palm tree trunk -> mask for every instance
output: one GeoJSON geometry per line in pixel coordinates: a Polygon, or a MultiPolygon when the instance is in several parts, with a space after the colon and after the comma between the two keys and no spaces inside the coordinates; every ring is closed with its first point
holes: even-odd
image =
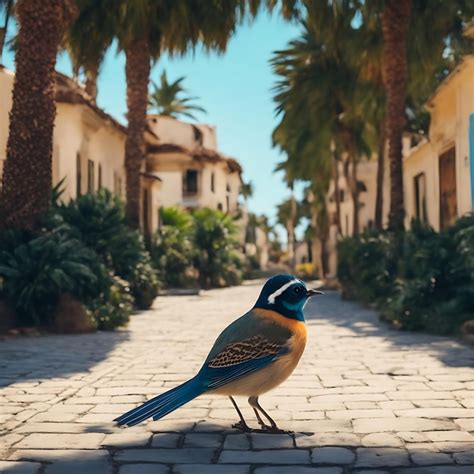
{"type": "Polygon", "coordinates": [[[16,73],[14,82],[7,149],[7,153],[2,180],[1,203],[3,217],[0,221],[4,227],[13,227],[33,230],[38,227],[40,219],[47,211],[51,200],[52,174],[52,143],[54,122],[56,111],[54,96],[55,66],[59,43],[66,27],[76,12],[75,2],[71,0],[51,0],[44,2],[33,0],[18,0],[16,11],[20,25],[16,58],[16,73]]]}
{"type": "Polygon", "coordinates": [[[290,239],[288,243],[288,247],[291,265],[293,270],[296,266],[295,253],[296,242],[295,235],[295,223],[297,219],[297,208],[296,199],[293,190],[293,184],[291,184],[291,212],[289,226],[289,237],[290,239]]]}
{"type": "Polygon", "coordinates": [[[148,95],[148,85],[150,73],[150,53],[147,38],[138,38],[125,49],[126,57],[127,105],[128,131],[125,148],[126,188],[126,213],[129,224],[138,229],[140,225],[141,192],[140,179],[140,173],[145,154],[145,141],[144,136],[146,124],[146,118],[148,95]]]}
{"type": "Polygon", "coordinates": [[[359,235],[359,212],[360,208],[359,203],[359,191],[357,170],[358,168],[358,161],[355,155],[351,153],[350,159],[351,161],[351,168],[349,172],[351,176],[350,181],[350,186],[353,203],[353,218],[352,235],[359,235]]]}
{"type": "Polygon", "coordinates": [[[334,153],[333,158],[333,177],[335,185],[335,195],[336,211],[336,215],[337,235],[342,235],[341,218],[340,206],[341,208],[340,199],[339,176],[339,162],[336,153],[334,153]]]}
{"type": "Polygon", "coordinates": [[[387,102],[386,113],[386,135],[389,143],[390,177],[391,182],[389,226],[392,230],[399,231],[404,229],[404,206],[403,183],[402,154],[402,136],[405,123],[405,107],[408,78],[407,51],[407,40],[411,11],[411,0],[386,0],[382,18],[382,28],[384,41],[383,62],[383,78],[386,91],[387,102]]]}
{"type": "Polygon", "coordinates": [[[383,226],[383,216],[384,194],[384,187],[385,149],[385,124],[383,120],[380,127],[379,136],[377,164],[376,187],[376,197],[375,214],[374,218],[375,224],[376,229],[382,230],[383,226]]]}
{"type": "Polygon", "coordinates": [[[86,71],[86,75],[85,90],[95,102],[97,97],[97,82],[99,70],[98,66],[90,66],[86,71]]]}

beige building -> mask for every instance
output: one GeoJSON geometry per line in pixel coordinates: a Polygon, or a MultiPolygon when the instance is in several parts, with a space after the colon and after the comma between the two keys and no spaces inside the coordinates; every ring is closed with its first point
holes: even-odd
{"type": "Polygon", "coordinates": [[[179,206],[185,208],[207,207],[221,210],[225,212],[236,213],[239,206],[238,200],[240,193],[242,169],[237,161],[220,153],[217,148],[215,128],[208,125],[186,123],[171,117],[152,115],[148,116],[148,127],[154,135],[154,139],[148,139],[146,167],[147,172],[159,177],[163,182],[158,194],[159,203],[163,206],[179,206]]]}
{"type": "MultiPolygon", "coordinates": [[[[56,73],[56,90],[55,94],[57,110],[53,138],[53,157],[52,161],[53,185],[64,179],[64,192],[61,199],[68,201],[82,194],[93,192],[101,188],[106,188],[125,199],[125,171],[124,164],[126,128],[102,110],[76,81],[60,73],[56,73]]],[[[142,175],[142,203],[141,224],[146,232],[155,231],[158,225],[157,211],[159,204],[157,197],[161,179],[145,172],[145,163],[142,175]]],[[[0,178],[3,168],[3,163],[6,157],[6,149],[8,134],[9,113],[11,106],[14,73],[0,66],[0,178]]],[[[153,134],[147,130],[148,140],[154,140],[153,134]]]]}
{"type": "Polygon", "coordinates": [[[428,137],[414,147],[405,150],[404,163],[404,174],[406,221],[407,227],[412,218],[417,218],[427,223],[437,230],[441,229],[451,224],[460,216],[473,210],[474,160],[474,54],[464,57],[458,65],[442,83],[428,101],[427,106],[431,116],[431,122],[428,137]]]}

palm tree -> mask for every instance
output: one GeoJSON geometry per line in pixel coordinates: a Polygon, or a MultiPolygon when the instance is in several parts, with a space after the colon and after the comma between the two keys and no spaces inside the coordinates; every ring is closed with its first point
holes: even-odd
{"type": "Polygon", "coordinates": [[[15,9],[19,24],[19,30],[16,55],[16,73],[14,82],[6,157],[2,180],[0,225],[28,229],[34,229],[38,227],[41,216],[47,211],[50,202],[52,182],[52,145],[53,129],[56,110],[54,99],[54,70],[59,44],[69,22],[76,12],[74,0],[52,0],[45,2],[38,2],[34,0],[18,0],[15,9]]]}
{"type": "Polygon", "coordinates": [[[242,182],[240,189],[240,193],[246,202],[247,202],[247,200],[253,196],[254,189],[253,185],[254,184],[250,181],[246,182],[242,182]]]}
{"type": "Polygon", "coordinates": [[[299,221],[298,211],[296,202],[293,197],[286,200],[277,206],[277,223],[285,228],[287,235],[287,246],[288,258],[293,269],[295,265],[294,255],[296,242],[295,239],[295,230],[299,221]]]}
{"type": "Polygon", "coordinates": [[[361,94],[357,94],[357,71],[344,56],[344,47],[350,36],[350,17],[331,14],[332,21],[338,25],[331,30],[315,15],[302,21],[302,36],[292,42],[285,50],[276,52],[272,60],[274,71],[282,78],[275,88],[276,92],[277,111],[283,118],[273,134],[273,141],[288,154],[289,160],[301,179],[320,183],[320,189],[327,191],[329,169],[334,169],[333,178],[337,180],[337,157],[341,154],[345,160],[349,161],[351,173],[347,177],[354,203],[354,233],[358,232],[359,213],[357,173],[357,167],[360,157],[369,153],[366,137],[367,130],[360,103],[361,94]],[[306,174],[302,174],[298,169],[306,170],[306,174]]]}
{"type": "Polygon", "coordinates": [[[389,144],[388,153],[390,164],[390,177],[391,181],[390,204],[389,225],[392,230],[399,231],[404,229],[404,209],[402,155],[402,136],[405,124],[405,103],[407,94],[408,78],[407,43],[412,0],[386,0],[381,19],[384,42],[383,63],[384,72],[383,76],[387,97],[387,114],[386,118],[387,138],[389,144]]]}
{"type": "Polygon", "coordinates": [[[150,109],[154,110],[160,115],[175,117],[182,115],[194,120],[197,120],[191,111],[196,111],[206,113],[205,109],[197,105],[189,102],[199,98],[195,97],[178,97],[186,91],[181,84],[185,78],[181,77],[170,84],[167,79],[166,72],[164,70],[160,77],[160,83],[159,85],[152,81],[154,91],[149,96],[148,104],[150,109]]]}
{"type": "Polygon", "coordinates": [[[71,59],[74,74],[77,76],[82,72],[85,77],[85,87],[86,91],[95,102],[97,95],[97,81],[101,65],[103,61],[105,54],[111,45],[114,38],[114,27],[111,12],[113,5],[109,4],[108,0],[103,0],[99,2],[95,0],[76,0],[80,13],[75,21],[68,30],[63,41],[63,46],[67,51],[71,59]]]}
{"type": "Polygon", "coordinates": [[[382,56],[383,78],[386,96],[386,126],[385,135],[388,142],[388,154],[390,162],[390,177],[391,181],[389,227],[397,232],[404,229],[403,173],[402,166],[402,136],[406,123],[407,99],[411,93],[415,98],[427,97],[441,78],[453,67],[454,59],[464,49],[465,43],[462,37],[463,24],[474,16],[474,5],[472,1],[464,0],[456,0],[448,2],[441,0],[426,2],[419,0],[386,0],[382,10],[378,10],[381,4],[376,0],[362,4],[362,12],[368,7],[372,14],[379,14],[383,39],[383,52],[382,56]]]}

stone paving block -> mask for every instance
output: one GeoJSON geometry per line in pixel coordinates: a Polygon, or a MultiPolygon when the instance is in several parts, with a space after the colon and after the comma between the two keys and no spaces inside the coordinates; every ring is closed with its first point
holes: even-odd
{"type": "Polygon", "coordinates": [[[310,435],[305,435],[298,432],[295,436],[296,444],[298,448],[310,447],[325,446],[360,446],[360,439],[357,435],[350,433],[325,433],[310,435]]]}
{"type": "Polygon", "coordinates": [[[438,419],[443,418],[457,418],[468,417],[472,414],[472,410],[464,408],[414,408],[416,409],[402,410],[396,410],[395,413],[398,417],[430,418],[434,418],[438,419]]]}
{"type": "Polygon", "coordinates": [[[470,451],[474,452],[474,443],[471,442],[448,441],[444,442],[435,442],[434,444],[437,450],[444,452],[450,453],[470,451]]]}
{"type": "Polygon", "coordinates": [[[310,460],[310,456],[309,451],[305,450],[291,449],[282,449],[278,450],[246,451],[223,450],[219,457],[219,463],[223,463],[238,464],[242,463],[247,464],[280,464],[284,463],[289,464],[309,464],[310,460]]]}
{"type": "Polygon", "coordinates": [[[432,441],[438,442],[447,441],[451,441],[470,442],[474,443],[474,436],[468,432],[462,431],[436,431],[432,432],[424,432],[425,436],[432,441]]]}
{"type": "Polygon", "coordinates": [[[358,467],[386,467],[407,466],[411,464],[406,450],[397,448],[358,448],[356,451],[357,459],[355,465],[358,467]]]}
{"type": "Polygon", "coordinates": [[[0,461],[0,474],[37,474],[41,466],[39,463],[27,462],[4,461],[0,461]]]}
{"type": "Polygon", "coordinates": [[[158,433],[153,436],[151,444],[151,447],[156,448],[176,448],[181,437],[181,435],[176,433],[158,433]]]}
{"type": "Polygon", "coordinates": [[[261,449],[270,449],[293,448],[294,444],[293,438],[289,435],[285,434],[262,434],[254,433],[250,435],[253,448],[258,450],[261,449]]]}
{"type": "Polygon", "coordinates": [[[395,434],[403,440],[410,443],[418,443],[426,441],[428,441],[428,438],[425,433],[421,432],[399,432],[395,434]]]}
{"type": "Polygon", "coordinates": [[[224,449],[233,450],[245,450],[250,449],[249,435],[244,434],[230,434],[225,436],[225,439],[223,447],[224,449]]]}
{"type": "Polygon", "coordinates": [[[346,448],[336,447],[320,447],[312,450],[312,456],[311,454],[312,463],[317,464],[327,464],[340,465],[351,464],[355,459],[355,454],[350,450],[346,448]]]}
{"type": "Polygon", "coordinates": [[[192,433],[186,434],[183,447],[188,448],[218,448],[222,443],[222,435],[218,434],[208,433],[192,433]]]}
{"type": "Polygon", "coordinates": [[[139,433],[132,431],[128,432],[107,434],[102,442],[102,446],[111,447],[118,447],[122,448],[133,447],[139,447],[146,446],[149,442],[151,438],[151,433],[139,433]]]}
{"type": "Polygon", "coordinates": [[[393,472],[396,474],[472,474],[474,466],[445,466],[447,465],[435,466],[434,465],[427,467],[414,467],[402,469],[398,469],[393,472]]]}
{"type": "Polygon", "coordinates": [[[389,474],[388,471],[378,470],[368,470],[362,469],[364,470],[356,470],[352,472],[355,474],[389,474]]]}
{"type": "Polygon", "coordinates": [[[459,418],[454,420],[456,424],[460,426],[463,430],[467,431],[471,431],[474,432],[474,416],[471,410],[471,418],[459,418]]]}
{"type": "Polygon", "coordinates": [[[362,439],[361,444],[366,447],[398,447],[403,445],[402,441],[396,436],[392,434],[386,433],[375,433],[364,436],[362,439]]]}
{"type": "MultiPolygon", "coordinates": [[[[170,470],[168,466],[164,465],[156,464],[144,464],[135,463],[131,464],[126,464],[119,467],[118,474],[169,474],[170,470]]],[[[193,474],[199,474],[195,470],[193,474]]]]}
{"type": "Polygon", "coordinates": [[[246,465],[226,465],[218,464],[220,465],[188,464],[182,465],[173,465],[173,473],[176,474],[250,474],[250,466],[246,465]]]}
{"type": "Polygon", "coordinates": [[[193,448],[171,449],[149,448],[151,449],[131,449],[119,451],[115,454],[114,459],[119,462],[131,462],[135,461],[144,462],[167,463],[165,464],[186,463],[193,464],[210,463],[214,455],[214,450],[207,448],[193,448]]]}
{"type": "Polygon", "coordinates": [[[457,464],[474,464],[474,450],[471,449],[470,451],[465,451],[452,454],[454,459],[457,464]]]}
{"type": "Polygon", "coordinates": [[[376,410],[369,409],[367,410],[363,409],[358,410],[353,410],[333,411],[327,412],[326,416],[330,419],[347,419],[370,418],[372,419],[377,418],[384,418],[395,417],[392,411],[386,410],[376,410]]]}
{"type": "Polygon", "coordinates": [[[105,437],[105,434],[95,433],[69,434],[62,434],[59,436],[55,434],[45,433],[34,433],[27,436],[18,443],[16,444],[15,448],[30,449],[94,449],[98,448],[105,437]]]}
{"type": "Polygon", "coordinates": [[[439,452],[421,451],[415,451],[410,454],[410,457],[413,463],[419,465],[425,465],[448,464],[453,464],[453,459],[448,454],[439,452]]]}
{"type": "Polygon", "coordinates": [[[288,465],[286,466],[281,466],[263,467],[255,469],[254,473],[257,474],[318,474],[342,474],[343,470],[338,467],[304,467],[288,465]]]}
{"type": "Polygon", "coordinates": [[[393,418],[371,419],[357,419],[353,421],[354,432],[359,433],[368,433],[392,431],[424,431],[447,430],[455,429],[454,423],[447,421],[406,417],[408,418],[393,418]]]}

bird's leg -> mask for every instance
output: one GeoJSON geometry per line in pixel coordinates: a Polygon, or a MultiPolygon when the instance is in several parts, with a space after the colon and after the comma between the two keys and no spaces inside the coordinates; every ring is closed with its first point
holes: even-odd
{"type": "Polygon", "coordinates": [[[282,430],[277,427],[275,422],[265,410],[261,406],[258,401],[258,396],[253,396],[249,397],[248,401],[254,410],[258,421],[262,429],[270,433],[288,433],[286,434],[292,433],[289,431],[282,430]],[[262,413],[269,422],[270,426],[264,423],[258,412],[262,413]]]}
{"type": "Polygon", "coordinates": [[[249,432],[254,431],[247,424],[237,404],[232,396],[228,396],[231,401],[234,407],[237,412],[240,419],[240,422],[233,425],[231,426],[243,432],[249,432]]]}

